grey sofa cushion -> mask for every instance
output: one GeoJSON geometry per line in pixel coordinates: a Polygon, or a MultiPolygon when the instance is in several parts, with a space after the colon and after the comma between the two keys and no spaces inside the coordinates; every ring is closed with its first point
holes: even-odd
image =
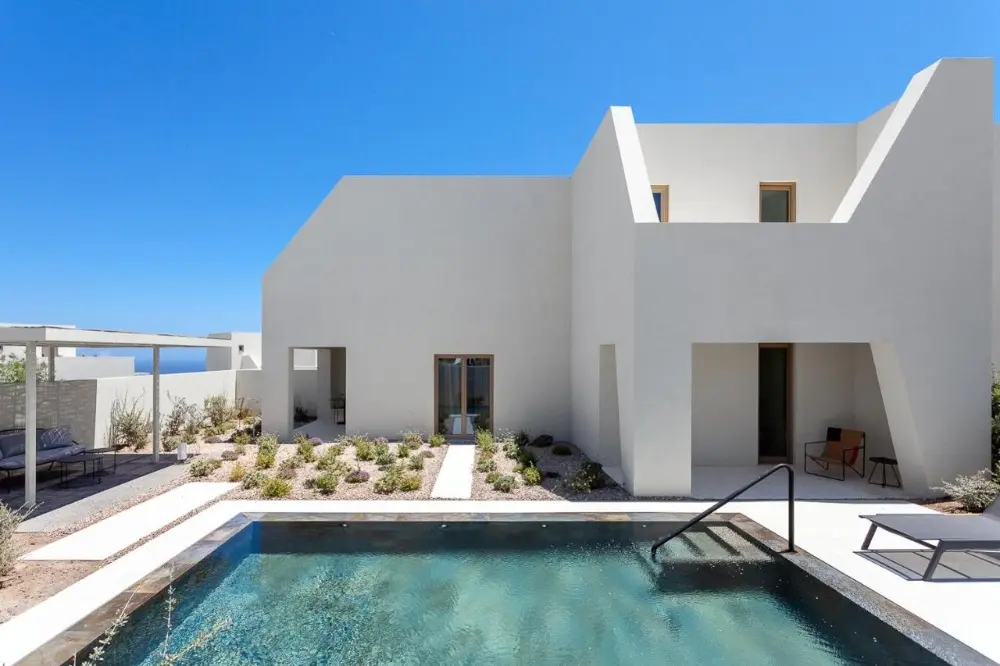
{"type": "MultiPolygon", "coordinates": [[[[77,444],[71,444],[71,445],[53,449],[49,449],[37,451],[36,464],[39,465],[53,462],[59,459],[85,452],[86,450],[84,446],[77,444]]],[[[25,465],[25,454],[24,453],[9,457],[0,458],[0,469],[11,470],[22,469],[25,465]]]]}
{"type": "Polygon", "coordinates": [[[0,452],[4,459],[21,454],[25,453],[25,434],[22,432],[0,436],[0,452]]]}
{"type": "Polygon", "coordinates": [[[41,451],[44,450],[60,448],[72,445],[73,441],[70,426],[60,426],[46,429],[38,433],[37,438],[37,450],[41,451]]]}

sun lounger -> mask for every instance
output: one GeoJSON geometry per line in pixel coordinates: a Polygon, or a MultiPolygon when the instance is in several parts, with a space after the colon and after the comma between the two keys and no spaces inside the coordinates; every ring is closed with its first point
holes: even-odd
{"type": "Polygon", "coordinates": [[[861,547],[862,551],[868,551],[875,532],[880,528],[932,549],[933,553],[922,577],[926,581],[930,581],[944,551],[1000,551],[1000,501],[995,498],[981,515],[917,514],[880,514],[859,516],[871,522],[871,527],[861,547]]]}

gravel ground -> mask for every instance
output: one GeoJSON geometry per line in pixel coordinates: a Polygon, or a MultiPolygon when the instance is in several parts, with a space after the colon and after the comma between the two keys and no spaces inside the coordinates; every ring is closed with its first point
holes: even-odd
{"type": "MultiPolygon", "coordinates": [[[[416,491],[381,494],[375,492],[373,483],[384,474],[373,461],[357,461],[354,446],[346,446],[339,458],[344,461],[350,470],[361,469],[369,474],[368,481],[360,483],[347,483],[341,480],[334,493],[324,495],[306,486],[306,482],[319,474],[315,462],[304,464],[296,470],[295,478],[291,479],[292,491],[286,499],[320,499],[343,500],[388,499],[428,499],[447,450],[447,445],[431,449],[427,443],[423,443],[420,448],[410,454],[411,459],[415,456],[425,457],[423,470],[407,470],[408,473],[419,473],[422,480],[421,487],[416,491]]],[[[193,481],[228,481],[233,468],[239,461],[247,471],[254,469],[258,446],[247,446],[246,452],[235,461],[224,461],[220,468],[207,477],[187,479],[193,481]]],[[[282,461],[295,457],[297,448],[294,444],[282,444],[278,446],[277,460],[273,469],[265,470],[268,475],[274,475],[282,461]]],[[[238,488],[226,496],[227,499],[261,499],[260,488],[247,489],[238,488]]],[[[313,448],[318,460],[334,444],[326,443],[313,448]]],[[[218,449],[213,449],[202,455],[219,457],[222,451],[218,449]]],[[[394,456],[398,453],[399,442],[392,442],[389,447],[394,456]]],[[[232,449],[232,445],[225,445],[222,450],[232,449]]]]}
{"type": "MultiPolygon", "coordinates": [[[[576,447],[564,442],[556,442],[569,447],[572,455],[564,456],[553,454],[553,446],[540,448],[532,446],[524,447],[537,458],[537,467],[544,473],[558,473],[558,478],[543,478],[542,485],[530,486],[525,485],[521,476],[513,471],[517,462],[503,454],[503,444],[497,443],[498,450],[492,457],[500,474],[514,476],[518,484],[511,493],[494,490],[485,480],[487,473],[474,471],[472,499],[481,500],[556,500],[579,501],[628,501],[634,499],[625,489],[619,486],[605,474],[607,487],[587,492],[578,492],[568,487],[566,482],[572,474],[579,470],[582,463],[589,460],[576,447]]],[[[481,451],[477,451],[477,457],[483,455],[481,451]]]]}

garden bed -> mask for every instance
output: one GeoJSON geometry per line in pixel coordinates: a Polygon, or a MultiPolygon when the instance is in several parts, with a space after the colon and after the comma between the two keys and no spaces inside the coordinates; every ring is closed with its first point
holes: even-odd
{"type": "Polygon", "coordinates": [[[227,495],[227,499],[325,499],[348,500],[383,499],[428,499],[447,450],[446,444],[436,441],[433,446],[412,432],[405,440],[392,442],[360,436],[342,438],[340,442],[321,442],[300,437],[293,444],[277,444],[266,435],[262,439],[264,448],[273,447],[273,461],[261,444],[227,445],[196,457],[192,462],[189,472],[191,480],[226,481],[241,483],[240,487],[227,495]],[[216,468],[201,476],[206,467],[216,468]]]}
{"type": "Polygon", "coordinates": [[[573,445],[563,442],[555,442],[545,435],[532,440],[522,433],[520,443],[515,435],[501,434],[498,441],[481,432],[477,437],[477,460],[473,475],[472,498],[478,500],[555,500],[584,501],[628,501],[634,498],[573,445]],[[583,489],[583,484],[573,484],[574,478],[584,469],[591,469],[590,490],[583,489]],[[513,481],[510,490],[501,490],[503,483],[496,485],[494,477],[506,477],[513,481]],[[524,471],[533,466],[541,478],[538,484],[533,472],[524,471]]]}

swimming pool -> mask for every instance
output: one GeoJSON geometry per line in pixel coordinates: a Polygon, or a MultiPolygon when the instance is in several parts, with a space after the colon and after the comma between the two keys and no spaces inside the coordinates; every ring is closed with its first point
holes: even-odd
{"type": "MultiPolygon", "coordinates": [[[[217,624],[225,626],[184,663],[207,664],[688,664],[909,664],[976,663],[956,642],[855,588],[835,590],[837,574],[808,555],[781,556],[773,548],[780,540],[745,518],[732,516],[705,523],[664,547],[655,563],[648,556],[650,544],[677,524],[650,517],[614,514],[590,519],[584,516],[525,516],[500,520],[482,516],[336,521],[308,516],[236,520],[192,550],[195,563],[173,582],[176,606],[169,646],[174,651],[217,624]]],[[[103,664],[158,664],[165,633],[166,589],[151,593],[113,642],[103,664]]],[[[95,615],[85,626],[107,622],[109,606],[101,619],[95,615]]]]}

